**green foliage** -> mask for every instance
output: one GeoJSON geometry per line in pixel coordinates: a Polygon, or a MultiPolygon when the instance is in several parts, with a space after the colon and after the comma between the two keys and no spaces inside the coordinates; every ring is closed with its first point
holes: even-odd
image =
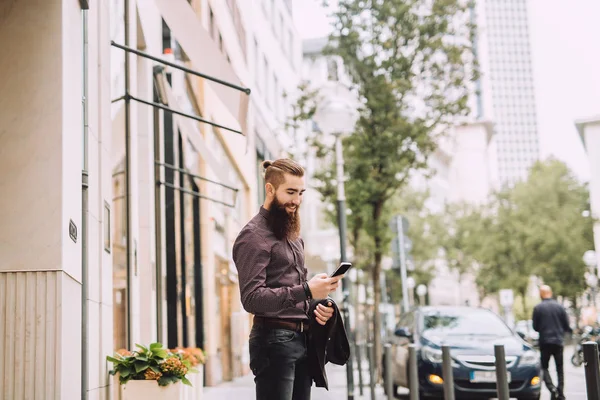
{"type": "Polygon", "coordinates": [[[438,243],[443,252],[448,267],[456,271],[461,278],[466,274],[473,272],[475,265],[475,255],[479,248],[482,232],[482,220],[480,211],[478,208],[466,203],[450,203],[445,205],[443,212],[439,216],[438,225],[436,229],[438,233],[438,243]]]}
{"type": "Polygon", "coordinates": [[[134,351],[122,350],[116,353],[114,357],[107,356],[107,361],[113,363],[113,368],[110,372],[111,375],[118,374],[120,384],[125,384],[130,380],[156,380],[159,386],[166,386],[181,380],[184,384],[191,385],[190,381],[186,378],[186,374],[190,372],[194,373],[198,371],[193,369],[189,359],[183,351],[172,352],[167,349],[160,343],[153,343],[148,347],[136,344],[138,350],[134,351]]]}
{"type": "MultiPolygon", "coordinates": [[[[547,284],[552,286],[556,295],[573,299],[585,290],[584,274],[586,268],[581,258],[585,251],[593,248],[593,219],[582,217],[582,212],[589,209],[587,188],[575,179],[564,163],[551,159],[544,162],[538,162],[533,166],[527,179],[494,195],[481,222],[482,233],[477,240],[478,250],[474,256],[481,265],[476,282],[488,293],[493,293],[503,288],[514,288],[522,297],[526,296],[530,276],[537,275],[547,284]]],[[[529,307],[524,305],[525,314],[529,307]]]]}
{"type": "Polygon", "coordinates": [[[474,77],[465,66],[470,58],[471,51],[468,43],[469,31],[464,24],[454,23],[465,16],[465,10],[458,1],[435,1],[431,2],[395,0],[379,1],[344,0],[339,2],[339,10],[335,13],[336,29],[332,39],[331,53],[340,56],[358,88],[359,97],[363,105],[355,133],[344,140],[344,153],[347,176],[346,188],[348,203],[353,212],[348,225],[358,225],[374,242],[374,268],[379,269],[381,257],[386,252],[391,237],[388,225],[390,211],[386,204],[408,181],[412,170],[426,168],[428,156],[435,150],[439,132],[457,116],[467,114],[468,82],[474,77]]]}
{"type": "Polygon", "coordinates": [[[531,311],[535,306],[535,305],[539,303],[539,298],[526,297],[524,301],[520,296],[516,296],[513,308],[513,312],[516,321],[523,320],[528,320],[532,318],[531,311]]]}
{"type": "MultiPolygon", "coordinates": [[[[469,23],[468,8],[460,0],[340,0],[333,16],[335,29],[330,41],[329,54],[341,57],[357,89],[359,100],[362,106],[354,134],[344,139],[345,168],[349,178],[346,182],[346,197],[352,214],[347,221],[356,243],[364,236],[368,237],[371,259],[363,265],[371,271],[371,279],[378,283],[383,255],[387,253],[391,237],[388,221],[392,214],[388,202],[408,183],[413,170],[426,168],[429,155],[435,150],[439,138],[457,118],[468,114],[467,102],[470,91],[470,83],[477,75],[471,47],[472,27],[469,23]]],[[[326,170],[321,177],[321,192],[326,201],[335,203],[335,193],[327,183],[326,170]]],[[[317,146],[317,154],[324,160],[331,160],[331,147],[317,146]]],[[[379,354],[380,317],[376,314],[374,327],[376,347],[379,354]]],[[[375,306],[377,310],[381,295],[379,285],[375,285],[375,306]]],[[[317,138],[316,142],[325,143],[317,138]]]]}
{"type": "MultiPolygon", "coordinates": [[[[407,235],[412,242],[412,248],[410,252],[414,268],[409,274],[415,281],[417,286],[421,284],[429,285],[435,274],[435,260],[438,255],[439,242],[438,235],[439,216],[430,212],[426,205],[429,193],[416,191],[406,187],[397,194],[390,203],[391,213],[406,217],[409,223],[407,235]]],[[[386,272],[389,294],[393,302],[400,303],[402,294],[400,274],[398,270],[386,272]]]]}
{"type": "MultiPolygon", "coordinates": [[[[531,276],[537,276],[552,287],[556,295],[575,300],[586,288],[584,280],[586,269],[581,257],[585,251],[593,248],[593,218],[582,217],[582,212],[589,209],[589,196],[587,187],[576,180],[563,162],[551,159],[533,166],[527,179],[492,195],[488,203],[478,207],[462,204],[447,204],[440,214],[427,214],[424,202],[426,195],[404,191],[396,202],[395,211],[408,217],[410,222],[409,236],[413,241],[412,253],[417,269],[412,277],[424,279],[420,283],[427,283],[431,272],[427,267],[438,255],[439,248],[449,266],[460,274],[477,273],[477,283],[484,295],[496,293],[501,289],[508,288],[514,289],[520,302],[515,305],[515,311],[523,318],[528,317],[532,307],[532,300],[527,297],[531,276]]],[[[390,294],[395,300],[400,298],[400,283],[396,273],[389,273],[390,294]]]]}

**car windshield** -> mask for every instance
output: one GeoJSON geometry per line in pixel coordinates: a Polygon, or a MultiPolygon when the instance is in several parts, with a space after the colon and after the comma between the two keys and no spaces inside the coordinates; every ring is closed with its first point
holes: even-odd
{"type": "Polygon", "coordinates": [[[429,334],[449,336],[462,335],[479,335],[502,336],[510,336],[512,333],[499,317],[487,310],[475,309],[469,310],[445,310],[431,311],[424,314],[424,326],[423,330],[429,334]]]}

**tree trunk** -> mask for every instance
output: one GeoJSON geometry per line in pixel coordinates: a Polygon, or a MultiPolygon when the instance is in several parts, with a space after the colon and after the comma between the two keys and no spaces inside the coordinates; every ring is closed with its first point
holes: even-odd
{"type": "Polygon", "coordinates": [[[382,325],[380,309],[381,295],[380,274],[381,268],[381,255],[376,252],[375,255],[375,263],[372,276],[374,296],[373,329],[374,336],[373,337],[373,342],[375,350],[375,370],[377,379],[378,381],[381,373],[382,345],[381,342],[381,327],[382,325]]]}
{"type": "Polygon", "coordinates": [[[382,248],[383,244],[381,232],[379,230],[379,220],[381,216],[382,206],[380,205],[375,205],[373,209],[374,239],[375,248],[373,274],[372,274],[374,298],[373,338],[373,342],[375,350],[375,369],[377,380],[379,381],[381,374],[382,347],[381,340],[381,328],[382,324],[380,311],[381,293],[380,276],[381,272],[382,248]]]}

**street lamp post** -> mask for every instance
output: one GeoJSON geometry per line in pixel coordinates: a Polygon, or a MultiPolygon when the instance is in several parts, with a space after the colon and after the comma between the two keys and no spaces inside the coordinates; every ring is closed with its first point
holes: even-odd
{"type": "MultiPolygon", "coordinates": [[[[357,113],[348,101],[344,101],[344,99],[333,99],[318,109],[314,117],[321,130],[325,133],[335,135],[335,154],[337,189],[337,210],[340,246],[340,262],[347,262],[346,233],[347,228],[346,213],[346,203],[344,183],[344,163],[343,154],[342,137],[353,132],[357,117],[357,113]]],[[[349,308],[351,284],[348,277],[346,275],[342,280],[342,309],[344,324],[347,328],[350,341],[352,344],[352,330],[350,324],[349,308]]],[[[347,380],[347,396],[348,400],[354,400],[354,389],[353,358],[351,355],[346,364],[347,380]]]]}
{"type": "MultiPolygon", "coordinates": [[[[337,195],[337,208],[340,244],[340,258],[341,262],[347,262],[346,241],[346,231],[347,227],[346,214],[344,178],[344,173],[343,169],[344,165],[341,134],[336,134],[336,142],[335,146],[336,154],[337,195]]],[[[344,323],[350,333],[351,331],[349,313],[350,284],[349,279],[346,275],[342,280],[343,312],[344,323]]],[[[353,359],[351,355],[346,365],[347,369],[348,400],[354,400],[354,388],[353,359]]]]}

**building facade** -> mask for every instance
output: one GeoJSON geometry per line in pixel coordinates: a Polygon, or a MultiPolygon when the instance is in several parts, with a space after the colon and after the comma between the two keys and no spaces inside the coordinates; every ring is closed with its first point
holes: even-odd
{"type": "Polygon", "coordinates": [[[0,59],[0,68],[4,77],[0,86],[2,95],[0,116],[0,193],[0,325],[0,345],[6,350],[0,361],[0,397],[8,399],[40,398],[49,399],[78,399],[90,393],[106,398],[108,379],[105,356],[112,352],[112,257],[105,250],[109,217],[104,204],[112,202],[111,176],[109,167],[111,132],[110,103],[110,10],[108,2],[92,2],[84,12],[79,1],[54,1],[4,2],[0,5],[0,42],[13,55],[0,59]]]}
{"type": "MultiPolygon", "coordinates": [[[[214,135],[210,149],[219,159],[229,159],[230,165],[224,165],[225,169],[240,174],[247,189],[242,209],[235,216],[217,204],[211,204],[207,215],[215,224],[212,237],[205,233],[206,240],[211,240],[213,244],[206,244],[212,249],[202,252],[209,257],[204,264],[214,274],[206,277],[206,283],[215,282],[213,291],[204,291],[205,301],[213,304],[205,308],[206,317],[220,315],[218,322],[207,319],[204,325],[206,331],[208,359],[206,381],[210,385],[249,373],[248,336],[252,317],[243,310],[240,303],[236,269],[231,259],[231,249],[237,234],[249,219],[257,212],[264,199],[264,189],[262,161],[285,156],[293,143],[293,134],[286,126],[291,113],[291,98],[299,83],[299,68],[301,47],[292,19],[290,2],[282,0],[223,1],[217,0],[203,0],[192,2],[199,18],[215,44],[244,84],[252,89],[248,108],[246,136],[214,135]]],[[[220,113],[214,106],[213,95],[205,90],[197,96],[208,112],[215,109],[215,116],[220,113]]]]}
{"type": "Polygon", "coordinates": [[[289,96],[297,87],[302,50],[291,17],[290,1],[128,0],[60,2],[9,2],[0,6],[0,41],[15,55],[1,60],[2,92],[16,95],[2,97],[0,148],[2,153],[0,180],[2,209],[0,213],[0,303],[1,343],[8,351],[0,363],[0,392],[8,398],[119,398],[119,391],[105,358],[116,350],[159,341],[170,347],[200,347],[206,351],[205,381],[208,386],[249,373],[247,339],[251,320],[240,304],[237,273],[231,259],[231,246],[239,230],[257,211],[264,198],[259,161],[284,155],[294,138],[285,123],[291,112],[289,96]]]}
{"type": "MultiPolygon", "coordinates": [[[[590,180],[589,184],[590,198],[590,217],[594,218],[598,221],[600,217],[600,117],[595,117],[577,120],[575,124],[582,140],[590,166],[590,180]]],[[[596,272],[600,277],[600,221],[594,224],[594,241],[597,260],[596,263],[596,272]]]]}
{"type": "Polygon", "coordinates": [[[497,185],[510,184],[525,178],[531,165],[540,158],[540,148],[530,39],[530,31],[527,1],[478,0],[474,9],[474,19],[477,25],[476,55],[479,61],[482,76],[478,86],[479,94],[479,116],[494,123],[494,134],[492,146],[495,154],[491,162],[494,168],[493,175],[497,185]]]}

